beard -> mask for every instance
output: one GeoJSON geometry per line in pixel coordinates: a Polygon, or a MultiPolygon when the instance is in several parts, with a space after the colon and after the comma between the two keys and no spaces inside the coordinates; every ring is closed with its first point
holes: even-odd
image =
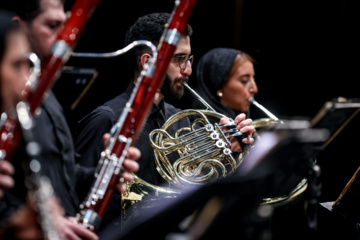
{"type": "Polygon", "coordinates": [[[172,81],[168,75],[166,75],[163,83],[161,88],[161,92],[164,96],[165,99],[176,100],[178,100],[183,96],[184,92],[184,86],[182,83],[179,87],[178,83],[181,82],[188,82],[188,78],[186,77],[176,78],[173,80],[172,81]]]}

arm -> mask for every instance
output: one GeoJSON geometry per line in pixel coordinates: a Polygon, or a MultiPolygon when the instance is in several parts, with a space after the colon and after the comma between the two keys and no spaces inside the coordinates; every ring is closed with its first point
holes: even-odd
{"type": "Polygon", "coordinates": [[[78,194],[80,200],[85,198],[94,179],[95,171],[99,161],[101,152],[103,149],[103,135],[108,132],[109,132],[112,126],[115,121],[115,117],[113,113],[109,110],[101,107],[96,109],[88,115],[82,119],[79,123],[79,131],[75,141],[76,163],[77,186],[76,190],[78,194]]]}

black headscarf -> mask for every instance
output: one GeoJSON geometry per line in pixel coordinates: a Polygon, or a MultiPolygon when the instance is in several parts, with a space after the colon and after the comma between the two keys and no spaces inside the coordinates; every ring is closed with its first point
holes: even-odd
{"type": "MultiPolygon", "coordinates": [[[[238,113],[231,109],[221,104],[219,97],[217,95],[217,91],[221,88],[228,76],[230,72],[237,55],[243,52],[235,49],[227,48],[216,48],[209,51],[199,60],[196,71],[196,83],[194,89],[215,111],[219,112],[227,116],[227,117],[234,118],[238,113]]],[[[204,108],[204,106],[199,102],[194,103],[195,108],[204,108]]]]}

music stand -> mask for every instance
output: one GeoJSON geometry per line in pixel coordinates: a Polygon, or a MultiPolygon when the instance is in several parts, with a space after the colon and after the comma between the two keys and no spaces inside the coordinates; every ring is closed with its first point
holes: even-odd
{"type": "Polygon", "coordinates": [[[78,116],[77,111],[74,111],[82,99],[88,91],[93,84],[98,75],[97,70],[92,68],[81,68],[69,66],[64,66],[61,72],[59,79],[55,83],[52,89],[62,107],[64,111],[64,114],[72,133],[74,133],[74,129],[77,124],[78,116]]]}
{"type": "MultiPolygon", "coordinates": [[[[334,211],[342,216],[347,218],[351,221],[360,222],[360,205],[358,204],[360,199],[359,188],[360,190],[360,166],[355,172],[339,195],[337,199],[333,202],[328,202],[320,204],[325,208],[330,211],[334,211]]],[[[341,119],[343,123],[334,133],[330,140],[333,140],[338,133],[359,113],[360,109],[360,99],[342,99],[342,101],[335,102],[331,107],[327,108],[332,110],[329,112],[336,112],[335,116],[333,113],[333,118],[336,116],[341,119]],[[340,112],[342,115],[338,116],[340,112]]],[[[318,122],[324,126],[324,120],[318,122]]]]}
{"type": "MultiPolygon", "coordinates": [[[[327,102],[326,102],[320,110],[310,122],[310,126],[313,128],[324,128],[328,129],[331,135],[327,142],[321,147],[326,148],[333,139],[339,134],[360,111],[360,99],[348,99],[340,97],[327,102]]],[[[333,206],[329,202],[321,204],[331,212],[333,206]]],[[[354,192],[351,193],[351,198],[355,197],[354,196],[354,192]]],[[[358,180],[356,180],[354,185],[357,185],[358,180]]],[[[340,202],[340,198],[336,201],[340,202]]],[[[356,172],[353,177],[355,178],[356,172]]],[[[359,196],[355,198],[360,198],[359,196]]],[[[354,213],[354,211],[350,211],[353,213],[354,213]]]]}
{"type": "Polygon", "coordinates": [[[323,129],[287,129],[283,128],[261,134],[261,144],[254,144],[252,149],[234,174],[203,186],[192,187],[182,193],[178,198],[165,201],[156,207],[145,210],[136,218],[131,220],[122,230],[108,225],[99,235],[100,239],[108,240],[115,239],[139,239],[143,237],[152,237],[156,239],[163,239],[177,236],[187,237],[187,239],[205,239],[217,237],[231,237],[235,235],[242,239],[258,239],[268,224],[269,216],[260,216],[257,211],[261,207],[261,198],[263,194],[274,194],[280,192],[287,193],[287,189],[284,189],[284,179],[289,176],[303,164],[308,165],[308,158],[313,157],[312,148],[313,143],[325,142],[328,137],[328,131],[323,129]],[[279,180],[278,175],[283,175],[279,180]]]}
{"type": "Polygon", "coordinates": [[[313,118],[310,122],[310,128],[324,128],[329,130],[331,136],[328,140],[323,146],[325,148],[344,128],[360,111],[360,99],[348,99],[341,97],[336,98],[331,101],[326,102],[323,106],[313,118]]]}
{"type": "MultiPolygon", "coordinates": [[[[327,141],[323,144],[319,145],[319,151],[324,150],[340,133],[358,114],[360,110],[360,99],[350,99],[339,97],[327,102],[326,102],[313,118],[311,119],[310,123],[310,127],[314,129],[319,128],[324,128],[329,130],[330,136],[327,141]]],[[[354,206],[358,205],[349,204],[351,199],[354,201],[360,200],[360,195],[354,196],[355,191],[352,191],[347,194],[343,203],[354,206]]],[[[333,212],[334,202],[323,202],[319,204],[324,208],[325,211],[333,212]]],[[[348,211],[349,215],[356,216],[354,215],[360,213],[360,207],[355,208],[351,207],[348,211]]],[[[335,215],[331,215],[324,212],[326,214],[321,221],[321,223],[329,221],[336,222],[330,217],[335,217],[335,215]]],[[[355,185],[359,185],[359,180],[354,183],[354,189],[359,187],[355,187],[355,185]]],[[[336,209],[342,211],[344,206],[342,206],[336,209]]],[[[329,175],[330,179],[333,179],[333,175],[329,175]]],[[[344,222],[344,219],[340,219],[340,222],[344,222]]],[[[322,234],[327,233],[327,230],[323,233],[322,234]]],[[[339,199],[336,201],[340,201],[340,197],[339,199]]],[[[324,178],[321,180],[324,181],[324,178]]],[[[329,235],[331,236],[331,232],[329,235]]]]}

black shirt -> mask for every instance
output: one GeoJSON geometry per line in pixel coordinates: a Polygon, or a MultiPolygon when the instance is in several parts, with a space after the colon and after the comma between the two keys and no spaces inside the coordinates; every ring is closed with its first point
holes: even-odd
{"type": "MultiPolygon", "coordinates": [[[[78,211],[79,202],[75,190],[76,175],[75,172],[75,161],[74,146],[71,134],[63,114],[62,108],[51,91],[50,91],[42,103],[40,115],[35,116],[35,125],[33,130],[34,140],[40,144],[41,150],[39,159],[41,166],[41,173],[49,178],[53,187],[55,196],[60,200],[61,204],[65,211],[65,216],[75,216],[78,211]]],[[[16,170],[14,176],[16,184],[15,187],[6,192],[5,196],[0,202],[0,215],[2,219],[9,217],[20,205],[24,204],[27,190],[24,184],[24,173],[21,165],[27,156],[24,150],[24,142],[21,142],[11,160],[16,170]]]]}

